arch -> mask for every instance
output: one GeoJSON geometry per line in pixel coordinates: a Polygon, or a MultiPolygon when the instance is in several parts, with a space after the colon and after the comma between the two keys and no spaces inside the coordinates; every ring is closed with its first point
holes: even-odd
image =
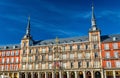
{"type": "Polygon", "coordinates": [[[113,71],[106,71],[106,78],[113,78],[113,71]]]}
{"type": "Polygon", "coordinates": [[[91,72],[89,71],[87,71],[86,74],[86,78],[93,78],[91,76],[91,72]]]}
{"type": "Polygon", "coordinates": [[[34,78],[38,78],[38,73],[36,71],[33,76],[34,78]]]}
{"type": "Polygon", "coordinates": [[[96,71],[95,74],[95,78],[101,78],[101,73],[98,71],[96,71]]]}
{"type": "Polygon", "coordinates": [[[48,72],[48,78],[52,78],[52,72],[48,72]]]}
{"type": "Polygon", "coordinates": [[[17,78],[17,75],[19,74],[15,73],[14,74],[14,78],[17,78]]]}
{"type": "Polygon", "coordinates": [[[70,78],[75,78],[75,73],[72,71],[70,74],[70,78]]]}
{"type": "Polygon", "coordinates": [[[43,71],[41,74],[41,78],[45,78],[45,73],[43,71]]]}
{"type": "Polygon", "coordinates": [[[55,74],[55,78],[59,78],[59,72],[56,72],[55,74]]]}
{"type": "Polygon", "coordinates": [[[67,72],[63,72],[63,78],[67,78],[67,72]]]}
{"type": "Polygon", "coordinates": [[[80,71],[78,73],[78,78],[83,78],[83,73],[84,72],[80,71]]]}
{"type": "Polygon", "coordinates": [[[22,75],[22,78],[25,78],[25,73],[20,74],[22,75]]]}
{"type": "Polygon", "coordinates": [[[28,78],[31,78],[31,73],[28,73],[28,78]]]}

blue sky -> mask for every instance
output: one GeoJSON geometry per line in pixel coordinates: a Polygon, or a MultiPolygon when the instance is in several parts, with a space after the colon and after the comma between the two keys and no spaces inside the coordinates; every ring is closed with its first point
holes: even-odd
{"type": "MultiPolygon", "coordinates": [[[[28,17],[29,15],[31,18],[31,35],[32,35],[34,40],[53,39],[57,36],[60,38],[88,35],[88,31],[91,26],[91,10],[92,0],[0,0],[0,43],[1,45],[6,44],[15,44],[20,43],[20,41],[24,35],[26,30],[27,23],[28,17]]],[[[98,28],[101,30],[101,34],[103,35],[108,34],[119,34],[120,32],[120,0],[94,0],[94,2],[95,14],[98,28]]]]}

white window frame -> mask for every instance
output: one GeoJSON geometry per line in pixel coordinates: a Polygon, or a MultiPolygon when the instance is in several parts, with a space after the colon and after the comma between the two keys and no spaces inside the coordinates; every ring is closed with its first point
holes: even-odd
{"type": "Polygon", "coordinates": [[[104,44],[104,48],[105,50],[109,50],[109,44],[104,44]]]}

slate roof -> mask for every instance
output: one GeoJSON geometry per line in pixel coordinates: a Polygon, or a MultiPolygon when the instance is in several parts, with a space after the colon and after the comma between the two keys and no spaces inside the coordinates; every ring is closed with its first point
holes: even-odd
{"type": "Polygon", "coordinates": [[[111,42],[116,41],[120,41],[120,34],[114,34],[110,35],[105,35],[101,36],[101,42],[111,42]],[[114,39],[115,39],[115,40],[114,41],[114,39]]]}
{"type": "Polygon", "coordinates": [[[7,50],[16,49],[20,49],[20,45],[18,44],[12,44],[10,45],[4,45],[0,46],[0,50],[7,50]]]}
{"type": "MultiPolygon", "coordinates": [[[[78,37],[64,38],[59,38],[59,42],[60,44],[65,43],[75,42],[79,42],[88,41],[88,36],[80,36],[82,37],[78,37]]],[[[51,40],[47,40],[35,41],[34,45],[41,45],[52,44],[56,44],[55,41],[55,39],[49,39],[51,40]]]]}
{"type": "MultiPolygon", "coordinates": [[[[88,41],[88,36],[79,36],[81,37],[77,37],[65,38],[59,38],[59,42],[60,44],[64,43],[77,42],[83,42],[88,41]]],[[[105,35],[101,36],[101,42],[107,42],[120,41],[120,34],[113,34],[111,35],[105,35]]],[[[55,39],[48,39],[50,40],[46,40],[34,41],[33,47],[34,46],[36,46],[39,45],[37,46],[41,45],[54,44],[56,44],[55,39]]],[[[6,45],[0,46],[0,50],[5,50],[16,49],[20,49],[20,44],[15,44],[11,45],[6,45]]]]}
{"type": "MultiPolygon", "coordinates": [[[[74,42],[81,42],[88,41],[88,36],[82,36],[78,37],[66,38],[59,38],[59,42],[60,44],[65,43],[69,43],[73,41],[74,42]]],[[[120,41],[120,34],[115,34],[111,35],[105,35],[101,36],[101,42],[109,42],[116,41],[120,41]],[[114,37],[115,40],[113,40],[114,37]]],[[[51,40],[47,40],[35,41],[34,45],[44,45],[51,44],[55,44],[55,39],[49,39],[51,40]]]]}

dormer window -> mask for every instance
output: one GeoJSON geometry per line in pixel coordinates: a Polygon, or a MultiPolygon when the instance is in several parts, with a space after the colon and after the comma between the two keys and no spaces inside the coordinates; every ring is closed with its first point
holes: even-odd
{"type": "Polygon", "coordinates": [[[64,40],[63,44],[64,43],[66,43],[68,42],[64,40]]]}
{"type": "Polygon", "coordinates": [[[113,37],[113,41],[116,41],[118,39],[115,37],[113,37]]]}
{"type": "Polygon", "coordinates": [[[80,39],[77,41],[81,42],[83,40],[80,39]]]}
{"type": "Polygon", "coordinates": [[[17,48],[17,46],[13,46],[13,49],[17,48]]]}
{"type": "Polygon", "coordinates": [[[9,47],[5,46],[4,45],[4,49],[7,49],[9,47]]]}
{"type": "Polygon", "coordinates": [[[75,41],[72,40],[69,42],[73,43],[75,41]]]}

